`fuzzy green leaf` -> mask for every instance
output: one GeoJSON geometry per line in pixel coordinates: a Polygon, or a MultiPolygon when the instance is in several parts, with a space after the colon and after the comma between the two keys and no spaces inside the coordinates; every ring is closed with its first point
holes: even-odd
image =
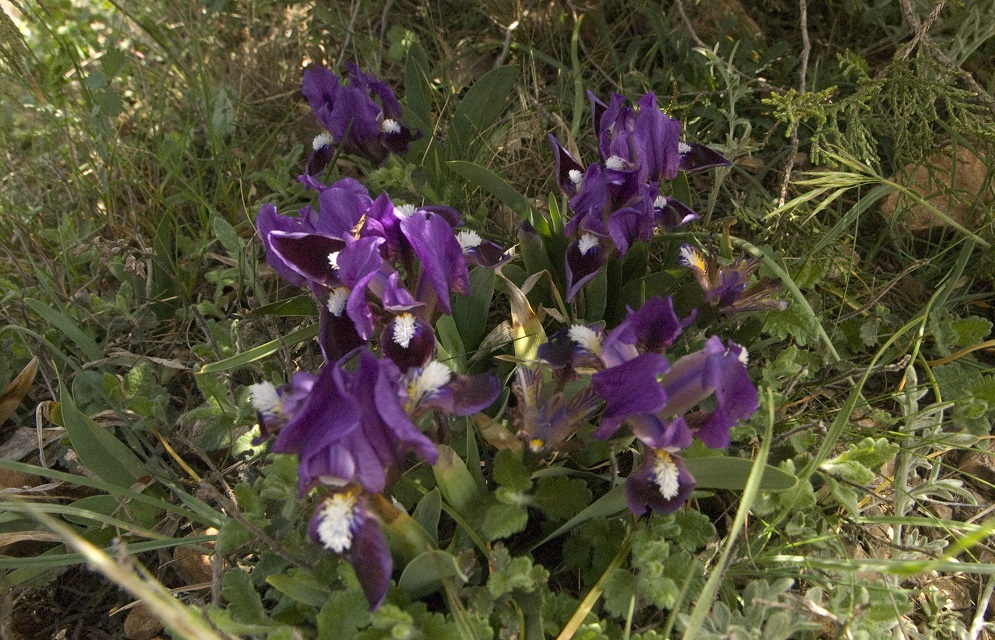
{"type": "Polygon", "coordinates": [[[557,477],[546,477],[539,479],[534,497],[536,503],[542,508],[552,521],[562,521],[574,516],[582,511],[585,507],[591,503],[592,494],[585,481],[581,479],[563,476],[557,477]]]}
{"type": "Polygon", "coordinates": [[[266,582],[282,593],[296,601],[315,607],[321,607],[328,601],[332,591],[317,581],[310,571],[292,568],[284,574],[267,575],[266,582]]]}
{"type": "Polygon", "coordinates": [[[528,519],[528,513],[525,508],[517,505],[497,503],[490,505],[487,509],[480,527],[480,532],[488,539],[492,541],[508,537],[525,529],[528,519]]]}
{"type": "Polygon", "coordinates": [[[456,559],[453,555],[445,551],[436,549],[427,551],[414,558],[405,568],[398,582],[398,586],[415,598],[423,597],[441,588],[444,582],[455,578],[462,582],[466,582],[469,578],[462,572],[456,559]]]}
{"type": "Polygon", "coordinates": [[[224,574],[224,585],[221,594],[229,604],[228,609],[233,620],[243,623],[258,624],[269,622],[260,596],[253,585],[250,574],[236,568],[224,574]]]}
{"type": "Polygon", "coordinates": [[[519,456],[509,449],[503,449],[496,454],[494,461],[494,478],[501,485],[517,492],[527,491],[531,486],[530,474],[519,456]]]}

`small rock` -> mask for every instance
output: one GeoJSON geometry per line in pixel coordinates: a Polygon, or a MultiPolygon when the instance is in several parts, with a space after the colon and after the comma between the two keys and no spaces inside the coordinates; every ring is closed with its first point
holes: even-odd
{"type": "MultiPolygon", "coordinates": [[[[182,578],[189,584],[197,584],[208,583],[212,581],[211,559],[209,555],[203,554],[189,547],[177,546],[173,553],[174,562],[173,567],[182,578]]],[[[209,535],[217,534],[217,529],[210,528],[203,533],[209,535]]],[[[204,546],[213,546],[212,542],[204,546]]]]}
{"type": "MultiPolygon", "coordinates": [[[[986,204],[991,202],[993,193],[990,183],[986,184],[988,169],[984,162],[965,146],[958,146],[955,154],[949,146],[930,158],[924,166],[908,165],[889,179],[927,198],[929,203],[959,224],[969,229],[977,228],[987,207],[976,205],[979,200],[986,204]]],[[[908,198],[897,192],[890,193],[881,206],[882,215],[890,221],[897,217],[896,228],[906,232],[918,232],[944,227],[947,223],[921,203],[911,203],[908,198]]]]}
{"type": "Polygon", "coordinates": [[[146,608],[144,604],[140,604],[129,611],[123,623],[123,629],[125,636],[129,640],[151,640],[156,637],[163,626],[160,620],[156,617],[146,608]]]}

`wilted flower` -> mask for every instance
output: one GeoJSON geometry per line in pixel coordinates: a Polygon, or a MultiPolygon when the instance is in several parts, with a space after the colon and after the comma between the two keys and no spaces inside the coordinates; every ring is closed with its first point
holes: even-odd
{"type": "Polygon", "coordinates": [[[587,385],[568,400],[561,389],[549,394],[545,393],[542,374],[533,368],[520,365],[516,370],[516,378],[512,388],[518,402],[512,410],[518,430],[516,436],[525,442],[532,453],[543,453],[564,448],[567,440],[576,433],[577,429],[595,415],[602,403],[593,387],[587,385]]]}
{"type": "Polygon", "coordinates": [[[691,245],[683,244],[678,261],[680,265],[689,269],[704,292],[706,303],[725,312],[739,312],[761,310],[785,310],[788,302],[771,298],[780,289],[780,283],[766,276],[757,280],[753,285],[749,285],[750,278],[760,264],[759,259],[740,258],[730,265],[719,266],[715,256],[712,252],[706,257],[701,251],[691,245]]]}

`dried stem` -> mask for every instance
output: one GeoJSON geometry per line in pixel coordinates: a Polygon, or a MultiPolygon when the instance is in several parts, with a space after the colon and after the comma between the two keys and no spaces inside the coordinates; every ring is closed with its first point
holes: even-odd
{"type": "MultiPolygon", "coordinates": [[[[801,67],[800,71],[799,92],[803,94],[807,91],[807,70],[811,47],[807,26],[807,0],[799,0],[800,20],[800,26],[802,38],[801,67]]],[[[797,120],[793,125],[791,133],[792,149],[786,165],[779,200],[779,206],[784,206],[787,196],[788,187],[794,167],[795,161],[800,146],[799,131],[800,124],[797,120]]]]}

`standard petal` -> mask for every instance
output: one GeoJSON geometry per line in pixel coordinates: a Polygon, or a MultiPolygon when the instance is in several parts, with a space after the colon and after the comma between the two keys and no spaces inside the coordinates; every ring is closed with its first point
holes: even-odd
{"type": "Polygon", "coordinates": [[[662,410],[667,404],[667,395],[662,386],[658,381],[658,377],[668,372],[671,366],[665,356],[652,353],[646,353],[626,362],[597,373],[592,376],[592,382],[606,402],[606,408],[602,416],[600,428],[595,432],[595,436],[602,439],[610,438],[628,417],[645,413],[654,414],[662,410]]]}
{"type": "MultiPolygon", "coordinates": [[[[450,225],[443,217],[419,209],[401,221],[401,230],[421,262],[424,278],[437,296],[439,307],[447,314],[451,314],[450,297],[450,290],[465,295],[469,295],[469,273],[463,253],[450,225]]],[[[417,299],[424,299],[422,293],[424,285],[419,282],[419,290],[416,294],[417,299]]]]}

